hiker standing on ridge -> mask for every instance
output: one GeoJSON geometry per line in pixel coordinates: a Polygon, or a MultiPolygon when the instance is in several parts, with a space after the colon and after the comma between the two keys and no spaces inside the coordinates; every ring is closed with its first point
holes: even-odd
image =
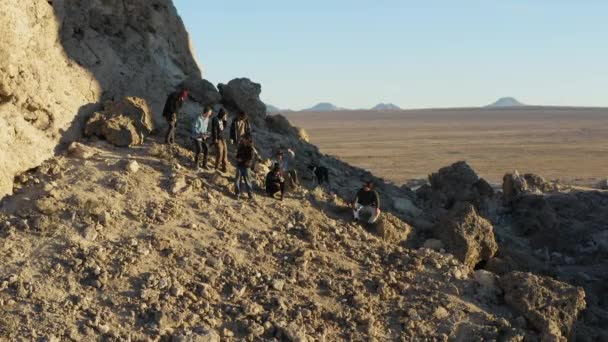
{"type": "Polygon", "coordinates": [[[266,176],[265,185],[267,195],[274,198],[275,194],[280,191],[280,195],[279,199],[282,201],[284,196],[285,188],[285,183],[281,171],[279,164],[275,163],[270,171],[266,176]]]}
{"type": "Polygon", "coordinates": [[[175,134],[177,123],[177,115],[188,95],[188,91],[185,89],[173,92],[168,96],[163,111],[163,116],[167,122],[168,128],[165,140],[166,144],[175,144],[175,134]]]}
{"type": "Polygon", "coordinates": [[[241,139],[245,136],[251,136],[251,126],[247,114],[243,111],[239,111],[237,117],[233,119],[230,129],[230,139],[232,144],[239,145],[241,139]]]}
{"type": "Polygon", "coordinates": [[[367,181],[361,189],[357,193],[353,201],[352,202],[352,206],[354,218],[358,221],[361,213],[368,213],[372,215],[367,223],[375,223],[378,218],[380,214],[380,200],[378,192],[374,190],[374,186],[371,181],[367,181]]]}
{"type": "Polygon", "coordinates": [[[241,181],[244,181],[249,198],[249,199],[253,199],[253,192],[251,180],[251,170],[255,157],[255,152],[252,145],[250,135],[243,135],[240,139],[236,157],[237,165],[237,169],[235,183],[236,198],[239,199],[241,192],[241,181]]]}
{"type": "Polygon", "coordinates": [[[217,171],[221,163],[221,172],[227,172],[227,148],[226,139],[224,135],[225,129],[227,125],[227,120],[228,112],[223,108],[221,108],[216,116],[212,120],[211,135],[212,141],[215,147],[216,157],[215,164],[215,168],[217,171]]]}
{"type": "Polygon", "coordinates": [[[207,105],[204,109],[195,119],[192,126],[192,137],[194,141],[195,145],[195,154],[194,169],[199,171],[199,159],[201,152],[203,155],[203,169],[208,169],[207,163],[208,155],[208,147],[206,142],[209,137],[208,129],[209,119],[213,112],[212,108],[207,105]]]}

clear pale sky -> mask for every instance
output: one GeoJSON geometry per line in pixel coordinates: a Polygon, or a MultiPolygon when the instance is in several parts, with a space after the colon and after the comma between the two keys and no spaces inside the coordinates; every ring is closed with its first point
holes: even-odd
{"type": "Polygon", "coordinates": [[[380,102],[392,102],[404,108],[474,106],[489,104],[502,96],[512,96],[527,104],[608,106],[608,0],[432,0],[424,1],[394,0],[318,0],[296,1],[262,0],[258,1],[232,0],[228,1],[174,0],[175,4],[189,31],[205,78],[215,84],[239,77],[247,77],[262,84],[262,99],[283,109],[301,109],[322,102],[331,102],[339,106],[351,108],[370,107],[380,102]]]}

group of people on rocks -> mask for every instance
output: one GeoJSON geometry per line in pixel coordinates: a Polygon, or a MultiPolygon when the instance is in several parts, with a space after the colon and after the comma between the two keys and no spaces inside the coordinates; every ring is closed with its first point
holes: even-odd
{"type": "MultiPolygon", "coordinates": [[[[214,149],[215,155],[214,169],[226,173],[228,161],[228,146],[226,138],[226,131],[228,124],[228,112],[224,107],[220,108],[217,114],[213,117],[213,107],[205,106],[192,122],[191,132],[194,148],[194,167],[198,172],[202,169],[208,170],[209,142],[214,149]]],[[[235,190],[235,196],[239,199],[242,193],[243,183],[249,199],[254,199],[252,179],[252,172],[260,158],[253,144],[251,125],[245,112],[240,110],[232,122],[229,129],[229,138],[232,144],[237,146],[235,159],[236,173],[234,182],[235,190]]],[[[279,200],[283,200],[287,187],[295,189],[301,186],[296,169],[296,158],[295,153],[292,149],[281,146],[275,153],[270,170],[265,178],[265,191],[268,196],[274,198],[279,194],[279,200]]],[[[380,214],[380,198],[371,181],[367,181],[358,192],[351,203],[354,219],[359,221],[362,214],[369,214],[369,223],[375,223],[380,214]]],[[[181,89],[168,95],[163,111],[163,115],[168,125],[165,142],[170,145],[174,144],[178,118],[178,113],[189,94],[187,89],[181,89]]],[[[308,168],[313,172],[319,184],[329,181],[327,168],[312,165],[308,168]]]]}

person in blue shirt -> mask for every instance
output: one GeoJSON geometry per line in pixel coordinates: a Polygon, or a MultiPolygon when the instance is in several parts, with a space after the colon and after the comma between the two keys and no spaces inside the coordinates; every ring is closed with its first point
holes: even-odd
{"type": "Polygon", "coordinates": [[[213,112],[212,108],[206,105],[204,109],[194,120],[192,126],[192,137],[194,141],[195,149],[195,156],[194,167],[196,171],[200,170],[200,166],[199,162],[201,152],[203,155],[203,169],[208,169],[207,163],[208,155],[209,150],[207,145],[207,141],[210,135],[208,131],[209,119],[213,112]]]}

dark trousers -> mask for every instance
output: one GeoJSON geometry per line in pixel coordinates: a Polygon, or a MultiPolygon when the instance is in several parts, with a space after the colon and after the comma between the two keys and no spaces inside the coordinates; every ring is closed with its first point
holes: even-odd
{"type": "Polygon", "coordinates": [[[285,196],[284,195],[285,189],[285,182],[281,182],[279,183],[273,183],[267,184],[266,189],[267,194],[270,196],[275,196],[273,195],[280,191],[281,197],[285,196]]]}
{"type": "Polygon", "coordinates": [[[202,153],[203,155],[203,167],[207,167],[207,161],[209,149],[205,141],[201,140],[193,139],[194,140],[195,150],[195,167],[198,167],[199,165],[200,154],[202,153]]]}
{"type": "Polygon", "coordinates": [[[171,116],[173,117],[166,118],[166,119],[168,126],[165,141],[167,144],[171,144],[175,143],[175,134],[177,121],[175,116],[171,116]]]}

